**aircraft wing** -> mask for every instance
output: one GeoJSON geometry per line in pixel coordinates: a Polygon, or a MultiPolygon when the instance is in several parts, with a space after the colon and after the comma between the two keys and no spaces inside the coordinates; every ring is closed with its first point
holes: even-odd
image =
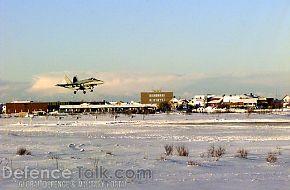
{"type": "Polygon", "coordinates": [[[103,81],[98,79],[94,79],[94,81],[88,81],[81,84],[81,85],[85,87],[90,87],[97,86],[105,83],[103,81]]]}
{"type": "Polygon", "coordinates": [[[73,90],[75,90],[75,94],[77,90],[83,90],[85,94],[85,90],[91,90],[92,93],[93,91],[93,87],[99,85],[104,84],[104,81],[95,78],[91,78],[78,81],[76,77],[73,78],[73,81],[72,81],[65,75],[66,84],[56,84],[56,86],[57,86],[70,89],[73,90]]]}
{"type": "Polygon", "coordinates": [[[65,87],[72,87],[72,85],[70,84],[56,84],[56,86],[65,87]]]}
{"type": "Polygon", "coordinates": [[[73,88],[78,89],[79,85],[73,84],[56,84],[56,86],[67,88],[73,88]]]}

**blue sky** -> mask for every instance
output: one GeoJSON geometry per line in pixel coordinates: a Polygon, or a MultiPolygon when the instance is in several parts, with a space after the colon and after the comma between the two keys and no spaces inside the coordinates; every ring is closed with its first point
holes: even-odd
{"type": "Polygon", "coordinates": [[[100,88],[96,94],[84,97],[80,95],[76,98],[92,98],[99,95],[103,98],[132,98],[138,100],[138,90],[150,90],[154,88],[174,90],[175,94],[181,96],[191,96],[198,93],[247,93],[251,91],[265,95],[273,95],[278,89],[280,97],[290,92],[290,0],[235,0],[193,0],[189,1],[159,0],[64,0],[60,1],[16,0],[0,0],[0,97],[5,101],[10,101],[13,94],[13,99],[34,98],[41,100],[67,97],[66,92],[60,91],[47,95],[46,90],[51,91],[53,84],[49,83],[49,78],[61,80],[63,73],[77,74],[83,77],[100,76],[106,79],[108,84],[127,78],[127,93],[121,91],[119,86],[126,89],[121,83],[100,88]],[[157,85],[153,84],[155,80],[154,75],[163,76],[172,80],[165,80],[157,85]],[[144,79],[150,77],[154,80],[144,83],[144,79]],[[44,85],[38,92],[38,85],[44,85]]]}

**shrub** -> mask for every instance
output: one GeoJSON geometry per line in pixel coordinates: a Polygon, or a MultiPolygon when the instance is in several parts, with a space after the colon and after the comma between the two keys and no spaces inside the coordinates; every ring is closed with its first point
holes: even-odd
{"type": "Polygon", "coordinates": [[[162,112],[164,112],[171,111],[171,107],[170,102],[169,102],[163,101],[165,102],[160,102],[158,105],[158,109],[162,112]]]}
{"type": "Polygon", "coordinates": [[[48,158],[51,159],[59,159],[61,158],[57,155],[53,154],[49,154],[48,158]]]}
{"type": "Polygon", "coordinates": [[[245,149],[244,148],[240,148],[237,152],[237,157],[241,158],[245,158],[246,160],[248,153],[249,152],[245,149]]]}
{"type": "Polygon", "coordinates": [[[225,148],[220,146],[219,146],[217,150],[217,156],[220,157],[225,154],[225,148]]]}
{"type": "Polygon", "coordinates": [[[266,160],[267,162],[271,163],[275,163],[277,161],[277,157],[275,153],[269,152],[267,157],[266,160]]]}
{"type": "Polygon", "coordinates": [[[166,157],[167,156],[174,154],[173,153],[173,145],[168,145],[168,144],[164,146],[165,150],[166,157]]]}
{"type": "Polygon", "coordinates": [[[176,147],[177,152],[179,156],[188,156],[189,154],[189,152],[187,148],[183,145],[181,146],[176,147]]]}
{"type": "Polygon", "coordinates": [[[31,151],[30,151],[23,147],[19,148],[18,147],[17,154],[18,155],[31,155],[31,151]]]}
{"type": "Polygon", "coordinates": [[[213,157],[218,158],[223,157],[221,156],[225,154],[225,148],[221,146],[220,146],[217,148],[213,145],[212,144],[208,150],[208,157],[213,157]]]}
{"type": "Polygon", "coordinates": [[[187,161],[187,165],[190,166],[200,166],[200,163],[197,162],[192,160],[188,160],[190,161],[187,161]]]}

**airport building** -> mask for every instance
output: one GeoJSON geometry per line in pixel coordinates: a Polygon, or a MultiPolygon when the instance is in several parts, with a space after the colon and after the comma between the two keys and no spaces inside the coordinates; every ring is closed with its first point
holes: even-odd
{"type": "Polygon", "coordinates": [[[156,105],[148,104],[147,105],[133,102],[129,103],[119,102],[108,102],[104,101],[96,102],[43,102],[21,101],[15,101],[6,104],[6,108],[5,113],[8,114],[13,114],[20,115],[25,113],[37,115],[44,115],[48,113],[56,112],[56,113],[60,112],[67,113],[82,113],[86,112],[93,113],[155,113],[156,109],[156,105]]]}
{"type": "Polygon", "coordinates": [[[12,101],[14,102],[6,103],[6,114],[12,114],[24,112],[32,114],[32,113],[39,112],[48,112],[48,103],[42,102],[23,101],[22,101],[12,101]]]}
{"type": "Polygon", "coordinates": [[[60,109],[59,109],[61,113],[114,113],[141,114],[145,113],[146,114],[155,113],[156,109],[156,105],[146,104],[142,104],[133,102],[129,103],[117,102],[110,102],[112,103],[96,104],[84,103],[77,105],[60,105],[60,109]]]}
{"type": "MultiPolygon", "coordinates": [[[[71,105],[69,106],[74,105],[80,105],[86,102],[49,102],[48,105],[48,111],[51,112],[59,111],[61,106],[67,105],[67,106],[71,105]]],[[[104,101],[93,102],[89,102],[89,104],[94,105],[102,105],[108,103],[108,101],[107,103],[104,99],[104,101]]]]}
{"type": "Polygon", "coordinates": [[[141,92],[141,104],[158,104],[162,102],[168,102],[173,99],[173,92],[154,91],[150,92],[141,92]]]}

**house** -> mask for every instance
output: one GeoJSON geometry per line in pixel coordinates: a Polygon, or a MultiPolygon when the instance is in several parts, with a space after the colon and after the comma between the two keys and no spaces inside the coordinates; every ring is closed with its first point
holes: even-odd
{"type": "Polygon", "coordinates": [[[219,97],[218,96],[210,98],[207,104],[209,106],[213,108],[221,108],[222,106],[223,101],[223,97],[219,97]]]}
{"type": "Polygon", "coordinates": [[[280,100],[276,99],[272,101],[269,107],[271,109],[282,109],[283,108],[283,104],[284,104],[283,100],[280,100]]]}
{"type": "Polygon", "coordinates": [[[187,110],[188,109],[188,105],[189,101],[185,99],[181,99],[178,101],[178,105],[177,109],[180,110],[187,110]]]}
{"type": "Polygon", "coordinates": [[[0,112],[6,114],[6,105],[5,103],[2,107],[2,112],[0,112]]]}
{"type": "Polygon", "coordinates": [[[3,105],[5,104],[0,103],[0,114],[3,113],[3,105]]]}
{"type": "Polygon", "coordinates": [[[226,107],[231,108],[256,108],[258,103],[258,96],[256,96],[251,93],[250,95],[245,94],[241,95],[237,95],[231,96],[233,95],[225,96],[224,95],[223,102],[223,103],[226,107]]]}
{"type": "Polygon", "coordinates": [[[224,96],[223,99],[223,103],[226,107],[231,108],[241,108],[245,105],[244,104],[240,96],[234,95],[227,95],[229,96],[224,96]]]}
{"type": "Polygon", "coordinates": [[[187,110],[188,108],[188,103],[189,101],[185,99],[179,99],[178,101],[178,99],[174,97],[175,98],[171,99],[169,103],[170,103],[172,111],[173,110],[179,110],[179,111],[183,110],[187,110]]]}
{"type": "Polygon", "coordinates": [[[257,108],[262,109],[268,109],[270,105],[271,105],[274,100],[274,98],[259,97],[257,101],[257,108]]]}
{"type": "Polygon", "coordinates": [[[245,99],[241,99],[243,103],[243,107],[246,108],[256,108],[257,106],[257,104],[258,98],[243,98],[245,99]]]}
{"type": "Polygon", "coordinates": [[[179,100],[177,98],[173,97],[169,102],[171,106],[172,111],[173,110],[176,110],[178,108],[179,104],[179,100]]]}
{"type": "Polygon", "coordinates": [[[290,108],[290,96],[288,95],[287,95],[282,99],[283,101],[283,107],[286,108],[290,108]]]}
{"type": "Polygon", "coordinates": [[[187,104],[194,107],[206,107],[207,103],[207,95],[197,95],[187,104]]]}

